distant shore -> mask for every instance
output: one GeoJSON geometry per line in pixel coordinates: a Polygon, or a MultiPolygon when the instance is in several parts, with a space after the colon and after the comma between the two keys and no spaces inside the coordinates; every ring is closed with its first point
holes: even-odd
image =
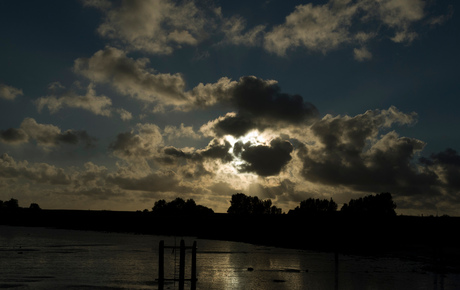
{"type": "Polygon", "coordinates": [[[313,250],[370,255],[395,255],[404,258],[423,258],[444,271],[460,271],[460,245],[457,232],[460,227],[460,218],[452,217],[424,217],[398,216],[390,218],[371,218],[334,216],[330,217],[303,217],[283,215],[237,216],[226,214],[216,214],[196,216],[181,216],[155,215],[149,212],[94,211],[90,210],[42,210],[34,211],[23,209],[13,212],[0,212],[0,224],[16,226],[36,226],[69,229],[179,236],[193,236],[198,238],[244,242],[269,246],[313,250]]]}

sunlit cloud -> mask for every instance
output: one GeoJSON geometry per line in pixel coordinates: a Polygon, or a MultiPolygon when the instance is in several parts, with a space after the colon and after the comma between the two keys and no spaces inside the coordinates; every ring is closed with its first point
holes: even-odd
{"type": "Polygon", "coordinates": [[[22,96],[23,94],[23,90],[10,86],[3,84],[0,83],[0,99],[13,100],[18,96],[22,96]]]}

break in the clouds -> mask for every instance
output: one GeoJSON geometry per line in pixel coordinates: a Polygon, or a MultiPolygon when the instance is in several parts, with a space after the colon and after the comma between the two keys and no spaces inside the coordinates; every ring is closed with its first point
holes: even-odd
{"type": "Polygon", "coordinates": [[[0,98],[3,99],[9,100],[13,100],[18,96],[22,96],[23,94],[23,90],[10,86],[3,84],[0,83],[0,98]]]}
{"type": "Polygon", "coordinates": [[[40,146],[47,148],[53,147],[59,144],[72,144],[83,143],[87,147],[91,147],[94,145],[95,139],[89,135],[86,131],[67,130],[63,132],[57,126],[50,124],[43,124],[37,123],[35,119],[31,118],[24,119],[19,128],[12,128],[0,130],[0,141],[9,144],[19,144],[28,142],[32,140],[36,142],[40,146]]]}

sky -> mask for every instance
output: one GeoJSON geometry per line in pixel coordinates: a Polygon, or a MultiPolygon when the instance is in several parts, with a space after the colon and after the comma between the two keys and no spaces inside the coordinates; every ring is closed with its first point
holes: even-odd
{"type": "Polygon", "coordinates": [[[286,213],[307,198],[332,199],[340,206],[352,199],[383,192],[391,192],[399,214],[460,216],[460,113],[459,35],[458,0],[344,0],[312,1],[134,0],[118,1],[98,0],[38,1],[4,0],[0,5],[0,200],[18,199],[21,207],[34,202],[47,209],[136,210],[151,209],[156,200],[191,199],[218,212],[226,212],[232,195],[238,193],[269,199],[286,213]]]}

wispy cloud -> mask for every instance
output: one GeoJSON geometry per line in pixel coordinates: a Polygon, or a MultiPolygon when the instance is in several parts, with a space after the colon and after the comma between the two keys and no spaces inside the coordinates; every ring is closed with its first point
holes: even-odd
{"type": "Polygon", "coordinates": [[[86,0],[84,5],[95,7],[101,9],[105,14],[104,21],[97,30],[99,34],[106,38],[121,42],[126,49],[131,50],[139,50],[155,54],[170,54],[176,49],[184,45],[195,46],[204,39],[208,37],[207,28],[213,25],[212,19],[214,15],[213,8],[206,12],[202,7],[198,8],[193,1],[183,1],[179,2],[167,0],[144,0],[122,1],[117,5],[115,4],[109,5],[108,1],[90,0],[86,0]]]}
{"type": "Polygon", "coordinates": [[[3,84],[0,83],[0,99],[13,100],[18,96],[22,96],[23,94],[23,90],[10,86],[3,84]]]}

